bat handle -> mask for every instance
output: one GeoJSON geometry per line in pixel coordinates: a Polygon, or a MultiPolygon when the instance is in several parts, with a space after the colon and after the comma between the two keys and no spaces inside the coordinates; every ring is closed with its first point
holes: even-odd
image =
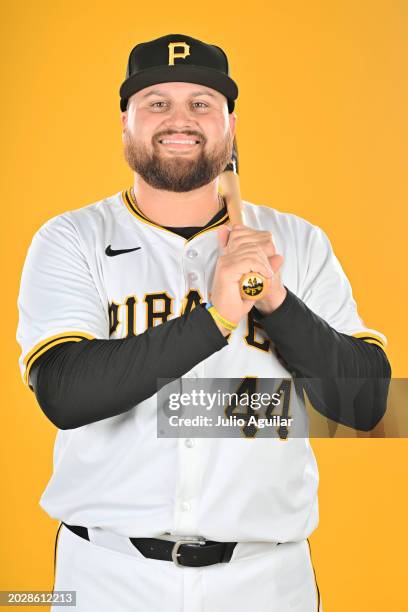
{"type": "MultiPolygon", "coordinates": [[[[244,225],[241,202],[241,197],[239,183],[236,176],[234,177],[233,170],[228,168],[223,174],[221,186],[221,190],[227,204],[228,213],[231,225],[238,224],[244,225]]],[[[269,279],[265,277],[261,274],[255,271],[250,271],[242,276],[239,282],[240,294],[243,299],[256,301],[264,297],[269,286],[269,279]]]]}

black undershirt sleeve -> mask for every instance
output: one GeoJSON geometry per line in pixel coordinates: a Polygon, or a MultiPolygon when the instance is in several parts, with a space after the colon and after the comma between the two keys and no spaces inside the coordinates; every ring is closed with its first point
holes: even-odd
{"type": "Polygon", "coordinates": [[[66,342],[48,350],[35,361],[30,370],[30,382],[39,404],[46,416],[60,429],[72,429],[124,413],[139,403],[155,394],[166,383],[157,379],[175,379],[181,377],[196,365],[228,344],[228,340],[221,333],[204,304],[197,306],[190,312],[147,330],[139,335],[128,338],[107,340],[103,339],[83,340],[79,342],[66,342]]]}
{"type": "MultiPolygon", "coordinates": [[[[72,429],[124,413],[154,394],[163,386],[158,384],[158,378],[179,378],[200,362],[229,343],[222,334],[206,309],[205,303],[182,316],[175,318],[134,337],[110,340],[99,339],[77,342],[66,342],[50,349],[36,359],[30,370],[29,385],[32,389],[43,412],[59,429],[72,429]]],[[[166,227],[171,231],[187,239],[226,216],[227,210],[225,204],[204,227],[166,227]]]]}
{"type": "MultiPolygon", "coordinates": [[[[71,429],[123,413],[159,391],[158,378],[179,378],[198,363],[228,344],[203,303],[189,313],[152,328],[137,336],[115,340],[83,340],[77,343],[67,342],[50,349],[35,361],[30,372],[30,380],[38,402],[46,416],[60,429],[71,429]]],[[[270,315],[262,315],[254,306],[252,313],[274,343],[279,357],[294,377],[302,378],[304,388],[314,408],[336,422],[365,431],[372,429],[385,413],[391,367],[385,354],[378,346],[336,331],[310,309],[287,288],[287,295],[283,303],[270,315]]]]}
{"type": "Polygon", "coordinates": [[[254,307],[252,311],[255,320],[260,323],[273,343],[280,357],[293,377],[304,379],[303,386],[314,408],[322,414],[337,422],[360,430],[369,431],[380,421],[386,411],[388,390],[391,376],[391,366],[384,351],[379,346],[337,331],[310,309],[295,294],[286,287],[287,293],[285,299],[279,307],[270,314],[264,315],[254,307]]]}
{"type": "MultiPolygon", "coordinates": [[[[158,378],[179,378],[203,360],[228,344],[203,304],[185,314],[130,338],[107,340],[98,339],[64,343],[50,349],[34,361],[30,371],[30,384],[45,415],[60,429],[71,429],[124,413],[159,390],[158,378]]],[[[314,408],[334,421],[362,430],[371,430],[385,413],[391,367],[386,356],[380,347],[338,332],[312,311],[286,287],[287,295],[283,303],[271,314],[263,315],[254,307],[250,313],[262,326],[273,343],[279,357],[293,376],[304,379],[303,385],[314,408]]],[[[172,228],[168,229],[188,239],[202,229],[198,227],[172,228]]],[[[223,217],[226,212],[224,207],[207,225],[223,217]]]]}

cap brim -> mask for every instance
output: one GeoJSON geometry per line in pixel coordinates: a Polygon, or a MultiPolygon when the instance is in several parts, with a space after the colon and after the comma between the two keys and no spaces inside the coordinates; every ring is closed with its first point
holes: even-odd
{"type": "Polygon", "coordinates": [[[131,76],[123,82],[120,88],[121,106],[122,111],[126,110],[127,101],[130,96],[144,88],[156,84],[167,82],[184,82],[195,83],[210,87],[223,94],[228,99],[230,112],[234,109],[234,100],[238,97],[238,88],[235,82],[227,75],[217,70],[209,68],[188,64],[190,65],[161,66],[147,69],[139,72],[131,76]]]}

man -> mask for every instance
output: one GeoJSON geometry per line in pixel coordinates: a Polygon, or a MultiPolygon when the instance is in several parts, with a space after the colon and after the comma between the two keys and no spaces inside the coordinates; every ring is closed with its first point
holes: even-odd
{"type": "MultiPolygon", "coordinates": [[[[307,436],[292,436],[289,430],[264,438],[246,427],[241,437],[160,437],[156,426],[165,379],[177,380],[222,378],[295,380],[301,376],[317,410],[338,422],[369,431],[384,415],[390,367],[384,351],[386,339],[379,331],[367,328],[358,315],[349,283],[321,229],[294,215],[243,202],[246,225],[228,226],[228,214],[219,186],[219,176],[231,158],[237,118],[233,110],[239,89],[230,77],[227,58],[222,49],[185,35],[172,34],[135,46],[129,57],[126,79],[120,88],[124,153],[134,175],[133,187],[90,205],[52,217],[35,233],[24,267],[18,303],[20,315],[17,337],[21,345],[20,370],[47,417],[58,427],[53,475],[39,503],[51,517],[60,519],[55,590],[76,590],[77,611],[144,610],[235,612],[254,610],[311,612],[322,608],[307,539],[318,523],[316,462],[307,436]],[[240,297],[239,280],[250,269],[270,279],[266,296],[256,302],[240,297]],[[341,401],[342,377],[362,380],[348,404],[341,401]]],[[[286,384],[283,394],[298,422],[308,422],[300,397],[286,384]]]]}

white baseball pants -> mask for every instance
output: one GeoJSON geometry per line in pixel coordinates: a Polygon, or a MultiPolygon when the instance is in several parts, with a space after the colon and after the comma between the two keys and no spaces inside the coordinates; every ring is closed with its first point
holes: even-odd
{"type": "MultiPolygon", "coordinates": [[[[100,544],[90,531],[91,542],[81,538],[62,525],[58,539],[54,591],[63,590],[76,591],[76,607],[66,608],[82,612],[249,612],[322,612],[307,540],[277,545],[273,543],[237,543],[230,562],[197,568],[178,567],[172,562],[146,558],[129,542],[128,550],[114,550],[100,544]]],[[[60,612],[63,608],[53,605],[50,612],[60,612]]]]}

